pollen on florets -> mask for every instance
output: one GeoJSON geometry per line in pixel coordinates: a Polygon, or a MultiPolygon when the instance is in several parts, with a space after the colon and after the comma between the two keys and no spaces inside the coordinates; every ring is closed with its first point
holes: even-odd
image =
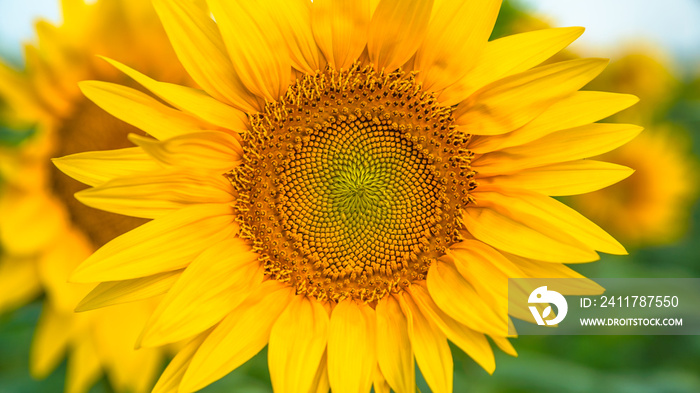
{"type": "Polygon", "coordinates": [[[306,75],[297,80],[280,100],[266,105],[264,111],[251,116],[251,130],[243,136],[244,164],[227,174],[239,195],[236,206],[242,237],[250,240],[265,266],[265,274],[295,287],[297,291],[323,300],[336,301],[348,298],[371,302],[425,278],[431,263],[444,254],[447,247],[460,240],[459,236],[461,208],[472,202],[470,193],[476,186],[470,164],[472,154],[465,146],[470,136],[454,129],[451,108],[440,107],[433,96],[422,91],[413,74],[376,72],[371,66],[355,65],[346,71],[325,70],[314,75],[306,75]]]}

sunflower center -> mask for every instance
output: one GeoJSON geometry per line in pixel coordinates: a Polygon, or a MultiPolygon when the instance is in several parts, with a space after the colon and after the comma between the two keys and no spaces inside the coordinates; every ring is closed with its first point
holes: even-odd
{"type": "Polygon", "coordinates": [[[242,236],[251,240],[265,265],[267,276],[296,286],[297,292],[335,301],[348,297],[370,302],[424,279],[430,264],[444,254],[446,248],[458,240],[460,209],[470,202],[469,191],[476,187],[469,164],[472,153],[464,148],[469,136],[454,130],[451,109],[438,106],[432,96],[423,92],[412,75],[376,73],[371,67],[354,66],[348,71],[328,70],[300,78],[278,102],[268,104],[263,112],[251,116],[252,129],[244,138],[245,165],[228,174],[239,195],[237,206],[242,236]]]}

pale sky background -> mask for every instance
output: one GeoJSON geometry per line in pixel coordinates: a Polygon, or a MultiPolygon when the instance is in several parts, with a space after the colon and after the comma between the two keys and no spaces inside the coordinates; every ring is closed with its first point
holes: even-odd
{"type": "Polygon", "coordinates": [[[586,26],[586,33],[572,46],[587,54],[592,54],[591,48],[595,48],[595,55],[614,58],[619,54],[621,45],[641,45],[650,46],[667,53],[680,61],[685,61],[687,67],[695,67],[696,73],[700,68],[700,0],[519,0],[556,26],[586,26]]]}
{"type": "MultiPolygon", "coordinates": [[[[700,0],[519,0],[555,26],[583,26],[588,29],[581,39],[573,45],[584,54],[592,52],[590,48],[595,48],[595,55],[615,58],[621,44],[650,44],[659,49],[667,52],[676,59],[685,61],[687,67],[694,67],[700,70],[700,0]]],[[[21,48],[20,41],[33,38],[32,21],[39,15],[53,21],[60,21],[58,0],[0,0],[0,53],[5,57],[20,58],[21,48]]]]}

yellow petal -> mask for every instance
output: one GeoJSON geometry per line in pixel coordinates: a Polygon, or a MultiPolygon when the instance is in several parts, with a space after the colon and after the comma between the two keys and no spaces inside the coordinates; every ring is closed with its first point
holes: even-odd
{"type": "Polygon", "coordinates": [[[110,114],[150,134],[159,139],[165,139],[206,128],[203,124],[191,116],[172,108],[166,106],[155,99],[134,89],[111,83],[99,81],[83,81],[78,84],[84,95],[110,114]]]}
{"type": "Polygon", "coordinates": [[[635,104],[639,99],[633,95],[591,91],[579,91],[552,104],[546,111],[529,123],[514,131],[503,135],[487,136],[477,136],[471,139],[469,145],[470,150],[480,154],[495,150],[521,145],[535,140],[559,130],[582,126],[608,117],[635,104]]]}
{"type": "Polygon", "coordinates": [[[490,374],[494,372],[495,368],[495,359],[490,346],[484,334],[476,331],[460,323],[439,308],[432,298],[430,293],[422,286],[418,285],[414,285],[409,288],[410,294],[414,302],[425,317],[433,323],[446,335],[447,339],[451,341],[471,357],[490,374]]]}
{"type": "Polygon", "coordinates": [[[95,311],[85,314],[77,314],[80,316],[89,315],[93,313],[99,313],[101,318],[96,318],[96,325],[90,329],[98,335],[96,341],[100,347],[100,351],[106,359],[113,359],[111,363],[107,365],[107,373],[115,390],[121,392],[145,392],[152,387],[155,380],[161,369],[164,354],[162,349],[146,349],[134,350],[134,343],[137,339],[140,328],[145,322],[152,308],[141,303],[131,303],[112,306],[108,309],[95,311]]]}
{"type": "Polygon", "coordinates": [[[366,305],[359,305],[350,299],[339,302],[333,310],[331,315],[328,336],[328,370],[331,389],[335,393],[366,392],[370,390],[373,375],[376,365],[376,317],[373,309],[366,305]]]}
{"type": "Polygon", "coordinates": [[[81,312],[118,304],[132,302],[157,296],[166,293],[175,283],[182,273],[182,269],[174,271],[161,273],[141,278],[137,278],[129,280],[104,282],[99,284],[87,295],[82,300],[75,309],[76,312],[81,312]]]}
{"type": "Polygon", "coordinates": [[[242,149],[239,142],[233,137],[223,132],[211,131],[202,131],[183,135],[162,141],[130,134],[129,139],[140,147],[156,160],[166,166],[176,166],[213,172],[219,175],[231,170],[241,162],[242,149]]]}
{"type": "Polygon", "coordinates": [[[375,393],[391,393],[391,388],[384,377],[381,371],[378,367],[375,371],[373,381],[373,388],[375,393]]]}
{"type": "MultiPolygon", "coordinates": [[[[445,106],[455,105],[468,97],[480,88],[497,80],[529,69],[536,66],[566,47],[580,36],[584,30],[581,26],[561,28],[546,29],[507,36],[487,43],[481,52],[475,51],[480,54],[472,59],[465,59],[468,65],[471,61],[477,61],[473,68],[466,68],[461,77],[455,84],[447,86],[445,90],[439,93],[438,100],[445,106]]],[[[478,18],[480,14],[476,13],[470,17],[478,18]]],[[[471,56],[471,52],[461,52],[467,56],[471,56]]],[[[465,2],[469,4],[479,4],[482,2],[465,2]]],[[[451,36],[447,35],[445,39],[449,40],[451,36]]],[[[459,23],[463,20],[455,18],[459,23]]],[[[463,27],[457,25],[457,29],[463,27]]],[[[452,43],[448,45],[456,45],[452,43]]]]}
{"type": "Polygon", "coordinates": [[[233,238],[238,231],[231,207],[219,205],[194,205],[177,211],[147,223],[114,239],[99,249],[81,264],[73,273],[71,280],[75,282],[94,282],[124,280],[148,276],[166,271],[178,270],[186,266],[203,250],[227,238],[233,238]]]}
{"type": "MultiPolygon", "coordinates": [[[[55,147],[50,135],[53,134],[48,125],[37,124],[36,130],[31,137],[23,140],[21,149],[5,148],[0,150],[0,177],[2,177],[4,184],[10,187],[25,190],[24,192],[30,192],[36,190],[44,193],[46,185],[52,181],[48,179],[53,175],[46,163],[46,157],[52,153],[55,147]]],[[[28,135],[24,134],[20,139],[28,135]]]]}
{"type": "MultiPolygon", "coordinates": [[[[525,274],[499,251],[488,245],[476,239],[466,239],[461,242],[453,244],[447,251],[447,255],[453,258],[452,260],[460,273],[481,293],[482,290],[492,290],[484,293],[501,293],[498,289],[507,288],[507,279],[512,277],[516,278],[521,277],[525,277],[525,274]],[[489,278],[488,282],[485,278],[489,278]]],[[[507,293],[505,289],[502,293],[507,293]]]]}
{"type": "Polygon", "coordinates": [[[66,374],[65,393],[87,393],[92,385],[95,383],[102,373],[101,360],[97,351],[91,340],[84,336],[82,339],[76,340],[69,356],[66,374]]]}
{"type": "Polygon", "coordinates": [[[423,41],[428,25],[433,4],[433,0],[412,0],[408,1],[392,0],[381,0],[373,14],[369,29],[367,46],[370,59],[378,71],[383,69],[390,72],[400,67],[410,59],[423,41]]]}
{"type": "Polygon", "coordinates": [[[178,58],[192,78],[209,94],[215,98],[248,113],[254,113],[261,109],[256,99],[245,87],[228,56],[225,46],[215,22],[211,18],[209,12],[189,0],[154,0],[153,4],[159,16],[178,58]]]}
{"type": "MultiPolygon", "coordinates": [[[[546,273],[542,275],[532,275],[526,272],[522,267],[526,264],[541,264],[543,269],[550,265],[554,266],[552,271],[557,271],[559,266],[565,266],[560,263],[553,263],[537,261],[519,256],[496,249],[478,240],[472,239],[468,239],[452,245],[448,251],[448,255],[454,258],[455,265],[467,280],[471,279],[476,287],[478,280],[474,279],[488,270],[498,270],[502,275],[503,279],[494,279],[493,283],[497,287],[507,288],[508,278],[530,278],[549,277],[546,273]]],[[[528,319],[531,314],[527,311],[528,319]]],[[[524,296],[529,295],[529,291],[527,294],[523,293],[524,296]]]]}
{"type": "Polygon", "coordinates": [[[500,135],[514,130],[524,125],[538,116],[554,103],[584,86],[599,74],[606,67],[607,59],[578,59],[539,67],[495,82],[483,88],[458,105],[454,112],[457,128],[471,134],[482,135],[500,135]]]}
{"type": "Polygon", "coordinates": [[[235,201],[233,188],[228,180],[222,176],[206,175],[200,172],[192,172],[175,169],[173,170],[162,170],[152,173],[145,173],[113,179],[96,187],[86,189],[75,194],[76,199],[88,206],[115,213],[134,217],[149,218],[157,218],[191,205],[198,204],[229,204],[235,201]]]}
{"type": "Polygon", "coordinates": [[[327,350],[323,355],[316,374],[312,383],[311,389],[309,389],[309,393],[329,393],[330,387],[328,378],[327,361],[327,350]]]}
{"type": "Polygon", "coordinates": [[[491,188],[503,190],[517,188],[525,189],[546,195],[555,196],[576,195],[590,192],[601,189],[616,183],[630,176],[635,171],[630,168],[624,166],[592,160],[581,160],[555,164],[534,168],[508,175],[485,177],[476,176],[481,190],[487,190],[491,188]]]}
{"type": "Polygon", "coordinates": [[[34,254],[39,250],[43,249],[65,231],[68,220],[67,214],[59,201],[44,193],[33,193],[27,194],[20,191],[5,190],[0,197],[0,243],[7,253],[19,256],[34,254]]]}
{"type": "Polygon", "coordinates": [[[321,53],[315,42],[311,26],[311,10],[312,2],[305,0],[272,0],[264,3],[270,14],[274,19],[277,26],[284,37],[292,64],[296,69],[308,74],[313,74],[318,71],[322,70],[323,58],[321,53]]]}
{"type": "Polygon", "coordinates": [[[411,342],[408,332],[408,323],[407,318],[403,313],[397,300],[392,296],[386,296],[378,302],[376,309],[377,323],[377,361],[382,374],[391,387],[397,392],[415,392],[415,371],[413,351],[411,346],[411,342]]]}
{"type": "Polygon", "coordinates": [[[177,354],[170,362],[160,377],[151,393],[178,393],[178,389],[185,373],[189,366],[194,355],[204,341],[210,333],[210,330],[202,333],[187,343],[184,347],[179,350],[177,354]]]}
{"type": "Polygon", "coordinates": [[[271,380],[274,391],[279,392],[306,392],[311,389],[326,348],[328,329],[328,315],[323,306],[314,299],[310,299],[304,296],[296,296],[277,320],[271,330],[268,347],[268,361],[271,380]]]}
{"type": "Polygon", "coordinates": [[[495,313],[476,292],[469,282],[460,275],[455,268],[446,263],[437,262],[431,265],[426,282],[431,296],[435,303],[446,313],[457,321],[477,331],[492,334],[501,334],[507,330],[507,315],[495,313]]]}
{"type": "Polygon", "coordinates": [[[282,35],[265,8],[253,2],[241,1],[207,0],[207,2],[217,23],[234,67],[247,89],[258,96],[272,102],[280,98],[287,90],[291,68],[291,61],[282,35]]]}
{"type": "Polygon", "coordinates": [[[466,228],[474,237],[494,247],[514,254],[546,261],[571,263],[589,262],[599,259],[598,255],[592,250],[570,236],[556,230],[552,230],[545,234],[536,229],[529,226],[530,216],[513,217],[490,208],[472,207],[465,210],[462,216],[466,228]]]}
{"type": "Polygon", "coordinates": [[[30,359],[30,371],[32,376],[38,379],[42,379],[49,375],[62,359],[71,338],[75,331],[76,327],[74,316],[69,313],[60,313],[52,308],[48,303],[45,303],[39,320],[36,329],[31,346],[30,359]]]}
{"type": "Polygon", "coordinates": [[[575,278],[577,279],[568,281],[566,287],[560,288],[560,293],[567,295],[591,295],[602,294],[605,289],[594,281],[587,278],[563,264],[556,263],[552,264],[520,257],[515,255],[507,254],[505,255],[525,273],[525,277],[536,278],[575,278]]]}
{"type": "Polygon", "coordinates": [[[47,110],[42,107],[42,100],[37,99],[35,90],[30,85],[28,78],[2,62],[0,62],[0,97],[2,97],[4,102],[10,110],[8,112],[18,116],[21,120],[28,119],[36,119],[46,114],[47,110]]]}
{"type": "Polygon", "coordinates": [[[40,117],[45,111],[42,107],[42,101],[37,99],[34,89],[30,86],[28,78],[2,62],[0,62],[0,95],[10,110],[10,112],[27,119],[36,118],[40,117]],[[27,113],[20,112],[27,111],[27,113]]]}
{"type": "Polygon", "coordinates": [[[433,392],[440,393],[452,393],[453,369],[453,360],[445,334],[430,320],[423,315],[410,296],[401,293],[399,300],[402,309],[408,320],[408,331],[415,355],[416,361],[428,385],[433,392]]]}
{"type": "MultiPolygon", "coordinates": [[[[501,4],[501,0],[481,0],[479,1],[443,1],[433,7],[435,8],[426,37],[416,55],[414,68],[418,71],[417,80],[427,91],[438,92],[462,79],[474,65],[487,42],[496,20],[501,4]]],[[[508,56],[514,55],[508,52],[508,56]]]]}
{"type": "Polygon", "coordinates": [[[193,358],[180,386],[180,393],[194,392],[221,378],[247,361],[267,345],[272,327],[279,316],[285,309],[294,296],[290,287],[275,280],[270,280],[263,283],[239,306],[235,309],[217,326],[203,343],[193,358]]]}
{"type": "Polygon", "coordinates": [[[70,26],[77,24],[83,23],[87,13],[89,9],[88,5],[82,0],[60,0],[61,7],[64,23],[70,26]]]}
{"type": "Polygon", "coordinates": [[[620,124],[609,124],[594,123],[585,126],[559,131],[527,144],[485,154],[472,161],[472,167],[483,175],[499,175],[517,172],[526,169],[555,163],[572,161],[602,154],[618,147],[628,142],[639,134],[643,128],[634,125],[620,124]]]}
{"type": "MultiPolygon", "coordinates": [[[[40,52],[48,66],[46,72],[53,83],[52,89],[58,94],[68,96],[74,92],[74,85],[65,78],[57,77],[63,69],[70,67],[74,55],[62,48],[64,45],[59,27],[46,20],[40,20],[35,23],[35,27],[38,43],[37,48],[40,48],[40,52]]],[[[36,90],[41,91],[41,89],[36,90]]]]}
{"type": "Polygon", "coordinates": [[[56,242],[38,257],[37,266],[40,278],[53,307],[62,312],[70,313],[82,298],[90,289],[90,285],[68,283],[68,278],[71,272],[81,261],[89,256],[95,250],[88,240],[80,231],[70,228],[63,233],[60,240],[56,242]]]}
{"type": "MultiPolygon", "coordinates": [[[[509,290],[508,279],[527,277],[526,274],[500,252],[477,240],[469,239],[462,242],[455,244],[448,250],[448,254],[463,277],[471,282],[481,296],[492,301],[496,312],[503,315],[509,314],[520,319],[531,318],[531,313],[527,307],[511,307],[508,300],[509,290]]],[[[517,303],[515,306],[524,306],[517,303]]]]}
{"type": "Polygon", "coordinates": [[[525,217],[532,228],[539,229],[545,234],[550,226],[556,231],[561,231],[583,243],[592,249],[612,254],[622,255],[627,253],[623,246],[598,226],[571,208],[552,198],[533,192],[510,190],[506,192],[476,192],[472,195],[478,200],[481,206],[491,207],[513,217],[525,217]]]}
{"type": "Polygon", "coordinates": [[[129,67],[111,59],[105,58],[108,62],[165,101],[171,105],[191,115],[196,116],[209,123],[230,130],[246,130],[248,122],[245,113],[230,106],[214,98],[200,90],[174,84],[157,81],[129,67]]]}
{"type": "Polygon", "coordinates": [[[251,290],[262,281],[263,276],[257,253],[252,252],[247,242],[239,238],[232,238],[223,241],[205,249],[184,271],[154,312],[144,330],[140,344],[145,347],[153,347],[179,341],[204,331],[220,321],[249,295],[251,290]]]}
{"type": "Polygon", "coordinates": [[[107,309],[92,311],[88,313],[72,314],[74,318],[79,317],[90,318],[89,323],[75,336],[77,340],[87,336],[92,336],[98,352],[105,363],[104,368],[115,391],[126,391],[141,392],[151,388],[158,373],[162,371],[163,350],[134,350],[134,344],[143,325],[152,311],[152,302],[138,302],[111,306],[107,309]]]}
{"type": "Polygon", "coordinates": [[[0,287],[3,293],[0,297],[0,315],[6,312],[26,303],[40,294],[41,288],[39,281],[34,257],[15,257],[7,255],[0,255],[0,287]]]}
{"type": "MultiPolygon", "coordinates": [[[[41,103],[48,107],[49,116],[67,116],[73,107],[74,103],[69,99],[70,95],[63,89],[66,86],[60,82],[61,78],[56,75],[56,71],[49,61],[38,47],[25,44],[24,49],[26,68],[33,70],[32,76],[33,90],[41,93],[39,101],[32,95],[32,99],[41,103]]],[[[46,111],[38,113],[39,117],[46,115],[46,111]]],[[[33,110],[32,106],[27,106],[27,110],[33,110]]]]}
{"type": "Polygon", "coordinates": [[[494,342],[502,351],[511,356],[516,357],[518,356],[516,351],[510,342],[507,337],[501,336],[490,336],[494,342]]]}
{"type": "Polygon", "coordinates": [[[367,42],[367,36],[369,28],[371,9],[370,0],[345,1],[323,0],[313,1],[312,10],[312,25],[314,38],[329,64],[337,70],[343,69],[347,70],[359,57],[367,42]]]}
{"type": "Polygon", "coordinates": [[[117,177],[125,176],[139,172],[153,171],[162,167],[154,160],[140,147],[79,153],[59,158],[52,159],[52,161],[57,168],[67,175],[77,180],[90,186],[97,186],[117,177]]]}

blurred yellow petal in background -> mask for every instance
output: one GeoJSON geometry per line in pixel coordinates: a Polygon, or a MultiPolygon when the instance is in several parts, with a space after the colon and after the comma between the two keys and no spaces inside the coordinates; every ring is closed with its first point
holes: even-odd
{"type": "Polygon", "coordinates": [[[684,235],[690,222],[690,207],[697,197],[700,166],[695,158],[690,156],[687,142],[689,137],[684,130],[666,125],[651,127],[635,140],[617,150],[598,158],[635,168],[635,173],[619,183],[589,194],[571,197],[569,202],[584,214],[600,224],[628,246],[655,246],[673,243],[684,235]]]}
{"type": "MultiPolygon", "coordinates": [[[[92,285],[67,283],[69,274],[85,257],[113,238],[146,221],[141,219],[126,218],[87,207],[76,201],[72,195],[85,187],[57,170],[49,158],[89,150],[119,149],[130,145],[125,135],[140,131],[106,113],[84,97],[78,87],[78,82],[85,79],[97,79],[129,84],[131,80],[97,55],[113,57],[168,82],[194,86],[191,80],[177,60],[150,2],[137,0],[102,0],[86,3],[81,0],[63,0],[62,5],[63,23],[55,25],[43,20],[36,23],[37,43],[25,45],[26,66],[21,71],[0,62],[0,102],[4,103],[2,120],[10,134],[16,128],[18,143],[0,146],[0,283],[0,312],[6,312],[30,301],[43,291],[43,309],[34,337],[31,354],[31,373],[38,378],[45,378],[67,355],[69,359],[65,391],[73,393],[85,393],[102,374],[106,374],[115,392],[149,392],[166,354],[164,349],[133,350],[133,345],[154,306],[151,301],[136,302],[78,314],[73,312],[80,300],[92,289],[92,285]],[[23,137],[20,130],[35,128],[29,137],[23,137]]],[[[133,295],[129,300],[142,299],[133,295]]]]}
{"type": "Polygon", "coordinates": [[[686,232],[689,226],[691,205],[697,200],[700,182],[700,162],[691,152],[691,135],[688,130],[668,119],[668,113],[682,87],[678,74],[666,56],[660,50],[627,48],[621,58],[611,64],[610,69],[589,86],[601,90],[613,90],[637,95],[640,99],[640,104],[627,111],[614,115],[613,119],[620,121],[633,121],[646,127],[645,133],[627,145],[597,158],[618,163],[633,168],[635,173],[619,183],[590,194],[572,197],[567,201],[601,225],[628,245],[636,247],[667,245],[679,240],[686,232]]]}

